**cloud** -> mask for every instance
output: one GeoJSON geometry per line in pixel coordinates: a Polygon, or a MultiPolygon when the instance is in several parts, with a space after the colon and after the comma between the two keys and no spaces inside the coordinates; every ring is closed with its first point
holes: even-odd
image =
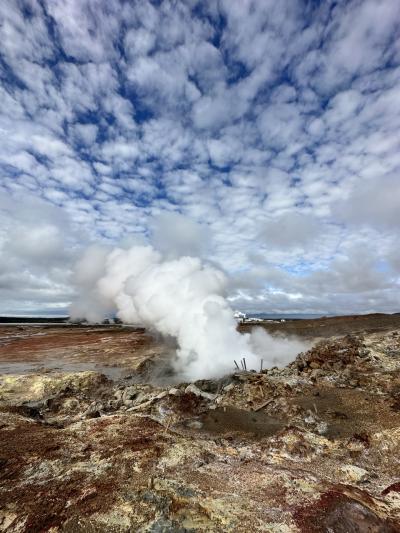
{"type": "Polygon", "coordinates": [[[336,211],[338,215],[347,222],[356,225],[364,225],[388,231],[393,231],[396,227],[400,228],[400,174],[389,174],[378,180],[372,178],[356,182],[350,193],[349,197],[344,201],[336,206],[336,211]]]}
{"type": "Polygon", "coordinates": [[[1,3],[0,159],[2,282],[7,308],[65,306],[71,296],[70,267],[79,250],[92,242],[114,247],[128,238],[150,240],[156,216],[160,221],[154,239],[169,255],[200,254],[230,275],[229,291],[236,304],[250,310],[345,312],[373,310],[398,311],[399,247],[399,206],[400,50],[399,46],[400,8],[397,0],[336,2],[264,1],[178,2],[66,0],[5,2],[1,3]],[[16,271],[22,276],[19,289],[16,271]]]}
{"type": "Polygon", "coordinates": [[[72,229],[66,216],[53,206],[33,196],[25,195],[15,196],[3,194],[0,200],[0,297],[2,303],[2,313],[13,312],[17,309],[21,310],[25,306],[28,312],[38,307],[58,310],[61,303],[66,313],[68,303],[73,294],[69,281],[72,266],[76,260],[78,251],[77,236],[72,229]]]}
{"type": "Polygon", "coordinates": [[[298,107],[299,106],[286,103],[275,104],[263,111],[259,118],[259,123],[260,133],[265,144],[275,149],[280,150],[287,146],[291,143],[295,143],[300,136],[303,124],[303,119],[298,107]]]}
{"type": "Polygon", "coordinates": [[[302,214],[295,212],[290,212],[273,219],[271,219],[265,222],[259,235],[259,240],[264,242],[269,246],[280,248],[302,248],[314,240],[320,233],[320,227],[317,220],[312,215],[302,214]]]}
{"type": "Polygon", "coordinates": [[[178,258],[184,256],[200,257],[205,255],[210,248],[210,234],[208,228],[194,222],[181,214],[175,213],[162,213],[155,217],[152,223],[152,241],[156,249],[162,252],[165,257],[174,258],[178,258]]]}

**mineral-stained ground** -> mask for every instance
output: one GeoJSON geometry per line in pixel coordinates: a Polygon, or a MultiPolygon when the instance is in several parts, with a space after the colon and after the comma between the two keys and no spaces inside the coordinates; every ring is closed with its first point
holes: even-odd
{"type": "MultiPolygon", "coordinates": [[[[276,532],[384,533],[400,531],[400,316],[373,327],[373,316],[360,326],[360,321],[329,323],[329,327],[310,320],[296,326],[299,334],[314,339],[315,345],[285,368],[251,372],[238,372],[221,379],[175,384],[149,379],[170,350],[138,328],[1,326],[0,335],[0,531],[19,532],[247,532],[257,531],[276,532]]],[[[292,330],[295,326],[290,321],[279,326],[281,333],[292,330]]]]}

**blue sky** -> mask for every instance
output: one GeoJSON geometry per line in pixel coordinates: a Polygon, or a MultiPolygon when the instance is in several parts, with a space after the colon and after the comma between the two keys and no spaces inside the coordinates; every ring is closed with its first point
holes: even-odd
{"type": "Polygon", "coordinates": [[[152,241],[167,252],[197,253],[229,274],[232,306],[252,311],[338,313],[381,311],[399,311],[400,230],[400,4],[397,0],[365,1],[227,0],[204,1],[2,0],[0,7],[0,289],[1,313],[64,312],[74,295],[73,266],[86,246],[96,242],[110,245],[152,241]]]}

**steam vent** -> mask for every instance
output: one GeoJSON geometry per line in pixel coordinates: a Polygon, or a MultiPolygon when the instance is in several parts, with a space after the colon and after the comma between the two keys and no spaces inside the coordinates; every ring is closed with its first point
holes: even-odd
{"type": "Polygon", "coordinates": [[[0,0],[0,533],[400,533],[400,0],[0,0]]]}

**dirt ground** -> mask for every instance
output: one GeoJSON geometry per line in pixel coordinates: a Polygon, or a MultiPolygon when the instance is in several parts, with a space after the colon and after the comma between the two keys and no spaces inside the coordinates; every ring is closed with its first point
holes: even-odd
{"type": "Polygon", "coordinates": [[[147,382],[148,371],[171,349],[140,330],[120,327],[0,327],[0,474],[0,532],[146,532],[157,533],[212,532],[391,533],[400,532],[400,325],[396,316],[386,319],[381,316],[374,326],[373,316],[344,318],[328,319],[329,327],[313,321],[294,326],[288,322],[277,325],[292,333],[294,327],[308,337],[327,337],[283,369],[267,369],[262,372],[238,372],[220,379],[159,386],[147,382]],[[335,331],[333,339],[319,333],[323,331],[335,331]]]}
{"type": "Polygon", "coordinates": [[[166,346],[158,342],[142,328],[115,326],[88,326],[38,325],[0,326],[0,374],[23,373],[37,371],[74,371],[95,370],[103,373],[111,378],[123,377],[136,369],[142,362],[166,352],[166,346]]]}
{"type": "Polygon", "coordinates": [[[376,314],[342,316],[334,317],[324,317],[316,319],[287,319],[283,322],[262,320],[258,323],[244,323],[239,326],[240,332],[248,332],[256,325],[263,327],[269,332],[275,334],[293,335],[304,338],[327,338],[335,336],[342,336],[348,334],[362,334],[387,331],[400,328],[400,313],[392,314],[386,314],[374,313],[376,314]]]}

